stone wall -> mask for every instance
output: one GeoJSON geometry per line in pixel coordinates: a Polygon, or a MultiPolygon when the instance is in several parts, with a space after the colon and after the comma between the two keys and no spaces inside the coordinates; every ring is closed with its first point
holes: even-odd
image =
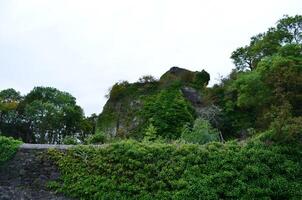
{"type": "Polygon", "coordinates": [[[50,148],[54,148],[59,149],[63,151],[71,146],[67,145],[43,145],[23,144],[20,148],[13,159],[4,164],[0,169],[0,200],[19,200],[23,199],[44,200],[65,200],[70,199],[61,195],[53,193],[47,189],[47,182],[52,181],[58,179],[60,175],[58,170],[56,166],[47,156],[46,151],[50,148]]]}

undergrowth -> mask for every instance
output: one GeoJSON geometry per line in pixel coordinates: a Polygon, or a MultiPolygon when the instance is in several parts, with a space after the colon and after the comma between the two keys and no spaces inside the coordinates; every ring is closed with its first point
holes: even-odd
{"type": "Polygon", "coordinates": [[[48,152],[58,165],[62,175],[59,182],[51,184],[52,188],[69,196],[82,199],[302,199],[302,153],[301,143],[295,142],[288,144],[275,143],[262,136],[244,143],[232,142],[223,143],[213,142],[205,145],[189,144],[171,144],[156,142],[139,142],[131,140],[117,142],[104,147],[80,146],[68,150],[66,154],[53,150],[48,152]]]}

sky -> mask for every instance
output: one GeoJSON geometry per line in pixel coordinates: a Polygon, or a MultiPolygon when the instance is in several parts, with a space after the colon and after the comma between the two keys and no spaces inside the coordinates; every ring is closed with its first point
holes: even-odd
{"type": "Polygon", "coordinates": [[[110,88],[115,82],[123,80],[134,82],[143,75],[152,75],[158,78],[172,66],[176,66],[195,71],[204,69],[211,74],[211,85],[217,82],[221,76],[226,76],[234,66],[230,58],[231,52],[237,48],[248,44],[250,37],[265,31],[276,23],[285,14],[291,15],[302,14],[302,0],[231,0],[225,1],[219,0],[83,0],[0,0],[0,89],[13,88],[25,95],[35,86],[50,86],[70,93],[77,99],[77,103],[84,109],[86,115],[93,113],[100,113],[106,101],[105,96],[110,88]]]}

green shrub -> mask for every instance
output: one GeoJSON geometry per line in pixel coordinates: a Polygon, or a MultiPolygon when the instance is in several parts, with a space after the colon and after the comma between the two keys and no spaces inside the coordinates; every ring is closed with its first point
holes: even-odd
{"type": "Polygon", "coordinates": [[[63,139],[62,143],[66,145],[77,145],[78,143],[77,139],[75,137],[71,136],[67,136],[63,139]]]}
{"type": "Polygon", "coordinates": [[[179,89],[171,87],[171,88],[163,90],[157,94],[147,99],[143,108],[141,111],[141,117],[147,122],[145,126],[149,126],[150,121],[157,131],[156,134],[161,137],[165,139],[178,139],[181,134],[181,130],[184,124],[188,123],[192,123],[195,114],[193,109],[188,101],[184,97],[179,89]]]}
{"type": "Polygon", "coordinates": [[[181,137],[181,139],[185,140],[186,142],[193,143],[204,144],[213,141],[219,141],[219,134],[218,130],[213,128],[209,122],[203,119],[199,118],[195,120],[194,125],[192,130],[190,130],[187,126],[183,131],[181,137]]]}
{"type": "Polygon", "coordinates": [[[14,138],[8,137],[0,136],[0,166],[5,162],[13,157],[17,150],[19,146],[22,142],[18,140],[12,139],[14,138]]]}
{"type": "Polygon", "coordinates": [[[155,127],[154,127],[152,123],[151,122],[145,131],[144,140],[145,141],[153,141],[157,139],[157,134],[156,136],[157,131],[155,127]]]}
{"type": "Polygon", "coordinates": [[[50,153],[57,162],[62,174],[60,182],[51,185],[58,191],[75,198],[84,199],[300,199],[302,192],[302,165],[301,161],[302,153],[301,143],[295,143],[279,145],[275,143],[268,142],[262,139],[254,139],[245,144],[234,142],[221,143],[213,142],[205,145],[189,144],[171,144],[155,142],[140,142],[130,140],[113,143],[105,147],[79,146],[71,149],[65,154],[53,150],[50,153]]]}
{"type": "Polygon", "coordinates": [[[106,142],[106,136],[104,132],[99,132],[101,131],[97,132],[89,137],[88,138],[86,141],[87,144],[102,144],[106,142]]]}

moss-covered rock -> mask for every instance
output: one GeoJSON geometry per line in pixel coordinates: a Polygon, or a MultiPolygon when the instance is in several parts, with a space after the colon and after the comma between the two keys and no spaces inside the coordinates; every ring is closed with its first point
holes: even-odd
{"type": "MultiPolygon", "coordinates": [[[[97,123],[97,131],[105,132],[109,136],[123,138],[132,137],[139,138],[143,136],[142,131],[146,126],[146,121],[150,121],[150,116],[146,116],[142,115],[142,111],[147,104],[163,91],[174,89],[175,93],[179,93],[181,96],[177,99],[176,97],[171,101],[176,101],[182,98],[191,106],[196,110],[205,105],[202,103],[201,92],[208,82],[210,78],[204,70],[200,72],[194,72],[184,69],[176,67],[173,67],[162,75],[158,81],[152,78],[152,79],[148,77],[147,81],[142,81],[142,79],[135,83],[129,83],[125,81],[117,83],[113,86],[108,96],[108,100],[103,109],[102,113],[99,115],[97,123]],[[201,84],[202,76],[199,74],[205,74],[205,81],[201,84]]],[[[169,112],[166,109],[162,111],[169,112]]],[[[178,135],[181,133],[176,133],[174,134],[178,135]]]]}

